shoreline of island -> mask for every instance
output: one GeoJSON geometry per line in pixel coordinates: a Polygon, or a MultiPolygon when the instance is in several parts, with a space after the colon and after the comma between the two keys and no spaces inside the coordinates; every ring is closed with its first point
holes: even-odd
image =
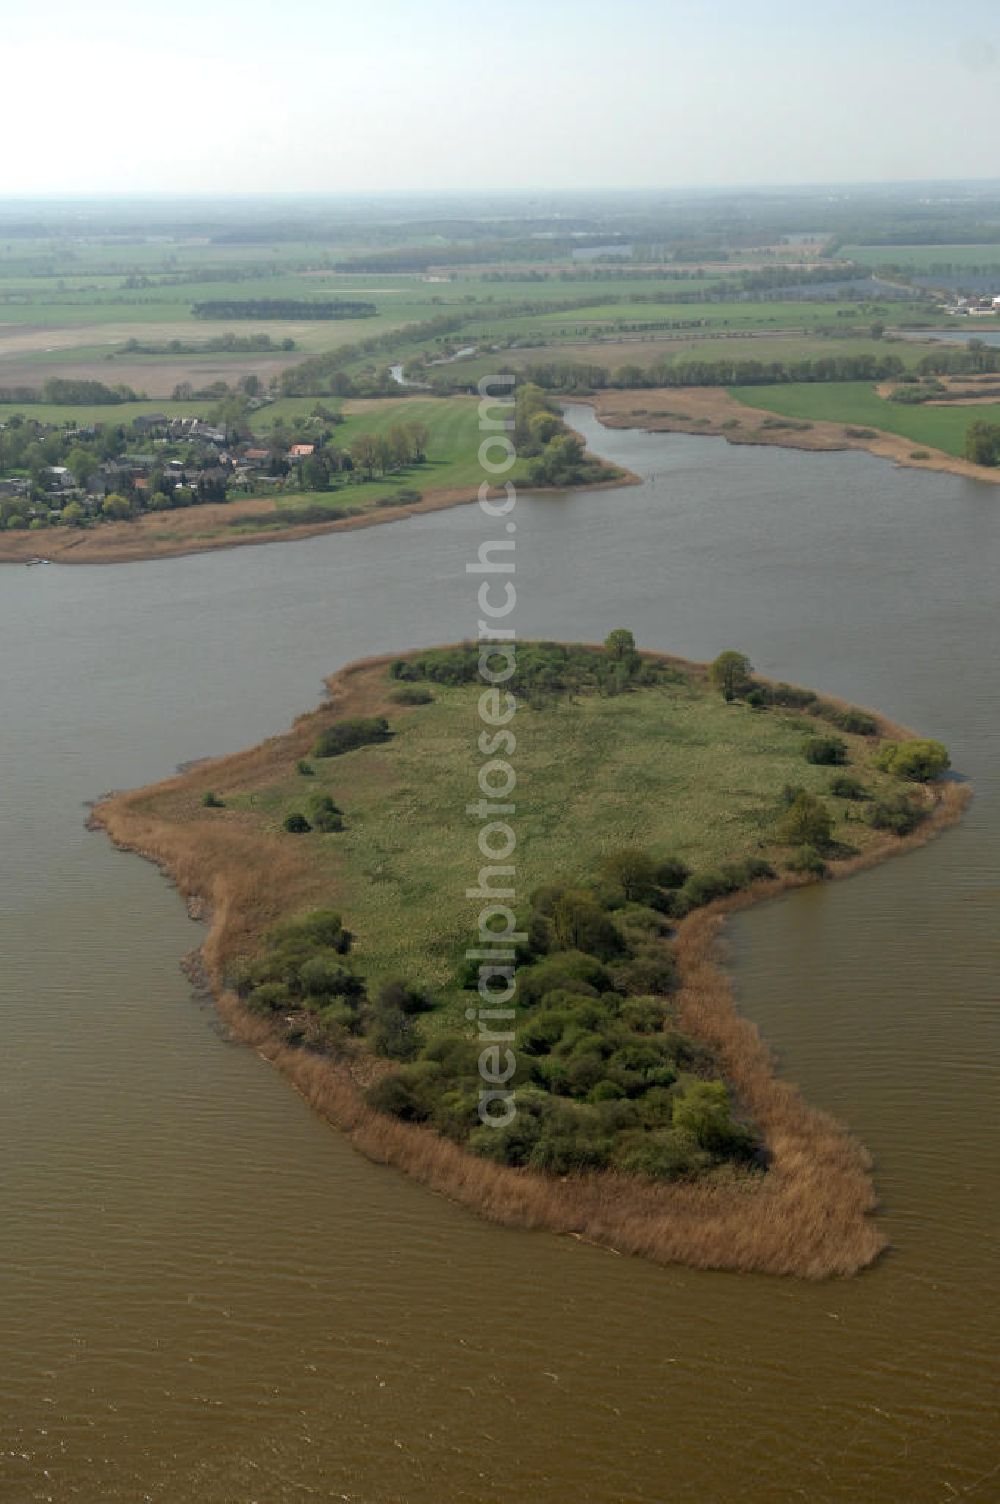
{"type": "MultiPolygon", "coordinates": [[[[608,1170],[562,1180],[537,1172],[489,1163],[435,1132],[376,1113],[364,1100],[365,1057],[336,1059],[289,1045],[274,1026],[249,1010],[224,984],[225,963],[232,954],[252,950],[272,923],[316,898],[303,871],[279,863],[261,835],[206,822],[195,827],[157,817],[151,806],[159,795],[182,788],[196,798],[205,789],[302,758],[331,714],[373,714],[388,703],[383,670],[397,654],[351,663],[328,681],[330,698],[277,737],[138,791],[110,795],[97,805],[90,820],[118,846],[154,862],[175,884],[194,918],[207,920],[210,932],[195,954],[228,1030],[286,1076],[309,1104],[374,1161],[395,1167],[491,1221],[576,1236],[620,1252],[696,1267],[823,1278],[852,1274],[872,1263],[888,1245],[873,1216],[877,1202],[869,1153],[842,1124],[806,1102],[796,1086],[777,1075],[771,1053],[754,1025],[737,1011],[731,980],[718,960],[717,935],[727,914],[803,885],[811,879],[788,871],[698,909],[677,924],[675,942],[681,984],[674,1000],[682,1027],[712,1050],[763,1134],[772,1163],[763,1178],[712,1186],[695,1183],[654,1184],[608,1170]]],[[[927,817],[906,837],[886,833],[864,853],[830,864],[830,877],[842,878],[920,846],[960,819],[971,793],[966,786],[950,781],[932,786],[927,817]]],[[[704,668],[660,653],[647,656],[700,674],[704,668]]],[[[901,729],[878,716],[880,735],[899,736],[901,729]]]]}

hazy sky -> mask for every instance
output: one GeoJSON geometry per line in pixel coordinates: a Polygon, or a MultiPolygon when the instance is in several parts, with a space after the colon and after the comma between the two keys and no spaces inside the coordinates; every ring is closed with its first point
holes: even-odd
{"type": "Polygon", "coordinates": [[[995,0],[866,0],[816,6],[805,0],[495,0],[179,0],[145,5],[133,0],[0,0],[0,88],[5,124],[0,193],[182,192],[647,187],[1000,176],[1000,7],[995,0]]]}

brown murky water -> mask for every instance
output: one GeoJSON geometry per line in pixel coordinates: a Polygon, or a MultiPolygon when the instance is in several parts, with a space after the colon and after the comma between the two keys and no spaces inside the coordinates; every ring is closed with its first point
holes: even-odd
{"type": "Polygon", "coordinates": [[[719,441],[601,432],[583,410],[574,417],[603,450],[651,478],[644,487],[567,499],[524,499],[519,514],[519,627],[523,634],[595,638],[626,624],[648,645],[702,657],[736,643],[765,671],[869,703],[947,741],[978,794],[964,825],[927,849],[837,887],[810,890],[741,917],[728,932],[742,1001],[812,1100],[842,1114],[873,1148],[893,1252],[862,1278],[823,1286],[656,1268],[547,1236],[497,1230],[355,1154],[250,1053],[222,1042],[210,1008],[193,1000],[176,963],[200,935],[158,873],[83,830],[86,799],[259,739],[317,700],[321,676],[354,656],[474,633],[476,613],[464,566],[483,533],[471,507],[373,531],[210,557],[99,569],[6,569],[1,573],[0,1154],[0,1500],[273,1504],[306,1499],[415,1504],[833,1501],[987,1501],[1000,1495],[991,1431],[995,1362],[997,977],[1000,495],[966,481],[899,471],[867,457],[731,450],[719,441]]]}

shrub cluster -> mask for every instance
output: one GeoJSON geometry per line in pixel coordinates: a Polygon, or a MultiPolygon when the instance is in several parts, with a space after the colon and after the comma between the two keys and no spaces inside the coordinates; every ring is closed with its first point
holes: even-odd
{"type": "Polygon", "coordinates": [[[905,836],[911,833],[926,815],[926,811],[913,799],[905,794],[901,793],[874,801],[868,813],[869,822],[874,829],[889,831],[898,836],[905,836]]]}
{"type": "Polygon", "coordinates": [[[264,954],[255,960],[239,962],[227,977],[227,982],[253,1011],[267,1015],[290,1013],[312,1015],[320,1027],[332,1035],[359,1033],[362,1022],[362,1007],[366,997],[365,982],[348,960],[352,937],[343,925],[339,913],[319,909],[298,920],[278,926],[266,937],[264,954]]]}
{"type": "Polygon", "coordinates": [[[814,691],[779,682],[766,688],[765,693],[769,702],[780,707],[798,709],[806,709],[816,703],[818,697],[814,691]]]}
{"type": "Polygon", "coordinates": [[[398,1060],[408,1060],[418,1052],[420,1040],[415,1028],[415,1020],[420,1014],[430,1011],[434,1005],[429,995],[421,989],[410,986],[403,980],[392,980],[383,985],[374,1001],[367,1010],[365,1020],[373,1048],[381,1055],[398,1060]]]}
{"type": "MultiPolygon", "coordinates": [[[[317,791],[309,796],[304,810],[294,810],[287,814],[283,821],[283,827],[286,832],[294,834],[304,834],[315,830],[324,833],[341,832],[344,828],[343,812],[328,793],[317,791]]],[[[313,770],[307,766],[309,775],[313,770]]]]}
{"type": "Polygon", "coordinates": [[[779,839],[786,844],[798,847],[811,847],[821,852],[829,848],[832,840],[833,820],[824,802],[816,796],[803,790],[795,794],[778,828],[779,839]]]}
{"type": "Polygon", "coordinates": [[[1000,462],[1000,425],[980,420],[971,423],[967,430],[964,447],[965,458],[978,465],[994,467],[1000,462]]]}
{"type": "Polygon", "coordinates": [[[313,828],[325,833],[342,831],[344,827],[343,812],[335,803],[329,794],[319,792],[312,795],[307,805],[307,813],[313,828]]]}
{"type": "Polygon", "coordinates": [[[854,706],[840,706],[821,700],[815,692],[785,683],[763,684],[753,679],[751,662],[745,655],[735,650],[727,650],[714,661],[709,670],[710,681],[730,700],[740,698],[753,708],[775,707],[804,710],[815,717],[825,720],[846,733],[867,736],[878,735],[878,722],[871,714],[854,706]]]}
{"type": "Polygon", "coordinates": [[[931,781],[941,776],[950,767],[950,757],[944,745],[938,741],[914,738],[903,742],[886,742],[879,750],[876,760],[878,766],[884,771],[906,780],[920,782],[931,781]]]}
{"type": "Polygon", "coordinates": [[[363,746],[380,743],[388,740],[392,735],[385,717],[353,717],[337,721],[322,731],[315,745],[313,755],[322,758],[334,757],[363,746]]]}
{"type": "Polygon", "coordinates": [[[803,754],[807,762],[816,765],[825,766],[842,765],[848,761],[848,747],[842,738],[833,736],[809,738],[803,745],[803,754]]]}
{"type": "Polygon", "coordinates": [[[338,299],[323,300],[250,298],[241,299],[229,297],[198,302],[192,305],[192,313],[196,318],[211,319],[272,319],[327,320],[350,319],[374,316],[378,310],[375,305],[367,302],[338,299]]]}
{"type": "Polygon", "coordinates": [[[840,729],[850,734],[865,736],[875,736],[878,732],[878,723],[874,717],[867,712],[854,707],[841,707],[829,705],[824,702],[816,702],[821,708],[814,711],[840,729]]]}
{"type": "MultiPolygon", "coordinates": [[[[519,947],[516,973],[517,1115],[505,1129],[482,1125],[478,1116],[480,1046],[463,1034],[444,1033],[419,1046],[413,1027],[414,1008],[399,996],[373,1041],[382,1052],[403,1063],[368,1090],[370,1104],[405,1121],[427,1124],[486,1158],[561,1175],[610,1167],[660,1180],[692,1176],[726,1160],[746,1162],[760,1153],[751,1131],[735,1116],[725,1083],[716,1078],[710,1054],[675,1028],[668,996],[676,984],[676,970],[666,917],[694,879],[684,863],[629,849],[608,854],[590,886],[547,885],[536,892],[518,924],[528,939],[519,947]]],[[[724,892],[772,871],[766,864],[751,861],[714,876],[724,892]]],[[[470,991],[478,985],[478,963],[466,962],[459,980],[470,991]]],[[[683,902],[694,904],[694,889],[683,902]]]]}
{"type": "Polygon", "coordinates": [[[682,916],[699,907],[748,888],[756,881],[775,877],[772,865],[763,858],[750,857],[743,860],[721,864],[718,868],[691,875],[680,888],[669,911],[678,916],[682,916]]]}
{"type": "MultiPolygon", "coordinates": [[[[607,646],[603,649],[546,642],[519,644],[514,673],[502,689],[537,708],[569,694],[589,692],[612,695],[628,692],[632,687],[683,682],[684,676],[670,665],[642,658],[632,645],[624,644],[622,633],[612,633],[607,646]]],[[[390,676],[399,683],[431,682],[450,686],[480,682],[480,647],[470,643],[454,648],[433,650],[415,657],[397,660],[390,666],[390,676]]],[[[499,652],[490,666],[500,671],[507,661],[499,652]]]]}
{"type": "Polygon", "coordinates": [[[827,864],[821,852],[814,846],[806,844],[798,847],[785,863],[787,870],[794,873],[822,877],[826,875],[828,869],[827,864]]]}
{"type": "Polygon", "coordinates": [[[829,788],[832,795],[838,798],[854,801],[864,801],[870,797],[869,792],[859,779],[849,774],[840,774],[834,776],[831,780],[829,788]]]}

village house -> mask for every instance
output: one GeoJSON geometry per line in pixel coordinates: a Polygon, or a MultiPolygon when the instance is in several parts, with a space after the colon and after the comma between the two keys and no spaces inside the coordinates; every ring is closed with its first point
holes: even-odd
{"type": "Polygon", "coordinates": [[[88,491],[93,495],[101,498],[111,493],[127,493],[133,489],[136,479],[147,474],[152,462],[145,457],[134,456],[103,463],[88,484],[88,491]]]}
{"type": "Polygon", "coordinates": [[[75,478],[66,466],[50,466],[43,471],[45,488],[49,491],[65,492],[76,488],[75,478]]]}
{"type": "Polygon", "coordinates": [[[222,467],[213,467],[202,470],[198,476],[195,485],[199,500],[220,502],[227,500],[227,491],[232,475],[229,469],[222,467]]]}
{"type": "Polygon", "coordinates": [[[169,431],[172,421],[168,415],[160,413],[154,413],[138,416],[132,419],[132,426],[134,430],[148,435],[159,432],[165,434],[169,431]]]}
{"type": "Polygon", "coordinates": [[[191,441],[199,441],[216,446],[225,446],[227,439],[223,431],[205,422],[200,417],[186,417],[172,420],[169,425],[169,437],[191,441]]]}
{"type": "Polygon", "coordinates": [[[980,317],[986,315],[990,315],[1000,312],[1000,296],[984,296],[980,297],[963,297],[958,299],[954,305],[946,307],[945,311],[953,315],[980,317]]]}

